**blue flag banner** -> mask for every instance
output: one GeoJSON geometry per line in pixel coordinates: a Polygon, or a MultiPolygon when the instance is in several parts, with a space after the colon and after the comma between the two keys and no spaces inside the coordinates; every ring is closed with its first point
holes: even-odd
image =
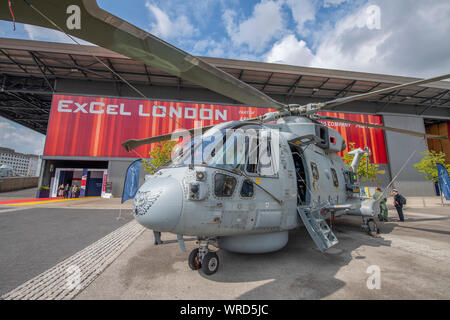
{"type": "Polygon", "coordinates": [[[442,193],[445,197],[446,200],[450,200],[450,181],[448,173],[445,167],[441,164],[437,164],[438,176],[439,185],[442,193]]]}
{"type": "Polygon", "coordinates": [[[138,190],[139,186],[139,182],[140,168],[142,161],[142,159],[138,159],[129,165],[126,174],[124,185],[122,198],[122,202],[120,203],[123,203],[128,200],[134,198],[138,190]]]}

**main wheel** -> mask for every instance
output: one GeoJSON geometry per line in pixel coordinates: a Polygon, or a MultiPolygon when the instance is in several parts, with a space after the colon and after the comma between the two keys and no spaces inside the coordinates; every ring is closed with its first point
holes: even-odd
{"type": "Polygon", "coordinates": [[[193,270],[199,270],[201,267],[201,263],[199,255],[199,249],[197,248],[192,251],[191,252],[188,258],[188,263],[189,267],[193,270]]]}
{"type": "Polygon", "coordinates": [[[374,236],[378,233],[378,229],[376,224],[374,220],[372,219],[371,218],[368,222],[368,229],[369,229],[368,231],[369,235],[374,236]]]}
{"type": "Polygon", "coordinates": [[[201,271],[206,275],[211,275],[218,271],[219,263],[219,259],[218,255],[214,252],[208,252],[204,257],[201,264],[201,271]]]}

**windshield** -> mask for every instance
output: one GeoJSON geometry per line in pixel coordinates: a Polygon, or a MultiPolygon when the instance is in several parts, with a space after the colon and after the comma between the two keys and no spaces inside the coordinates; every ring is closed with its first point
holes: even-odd
{"type": "Polygon", "coordinates": [[[259,134],[260,127],[255,125],[251,125],[244,128],[232,129],[210,130],[202,136],[197,136],[189,139],[176,148],[175,156],[170,167],[187,166],[191,164],[196,165],[205,165],[222,168],[230,170],[243,169],[250,158],[252,142],[259,134]]]}

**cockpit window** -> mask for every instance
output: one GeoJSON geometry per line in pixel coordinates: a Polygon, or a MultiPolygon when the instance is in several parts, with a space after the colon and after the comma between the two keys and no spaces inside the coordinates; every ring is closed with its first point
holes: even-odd
{"type": "Polygon", "coordinates": [[[220,173],[217,173],[214,178],[215,182],[214,188],[215,192],[216,197],[229,197],[233,194],[237,181],[234,177],[220,173]]]}
{"type": "Polygon", "coordinates": [[[247,124],[241,127],[233,127],[221,129],[212,129],[208,131],[202,136],[198,136],[186,141],[183,145],[179,146],[177,153],[178,157],[172,161],[171,167],[194,165],[206,165],[231,170],[246,170],[247,172],[262,175],[273,175],[274,169],[272,157],[272,148],[270,139],[261,139],[261,131],[266,136],[266,132],[262,130],[260,125],[247,124]]]}
{"type": "Polygon", "coordinates": [[[246,147],[248,156],[246,158],[247,163],[246,166],[246,171],[251,174],[255,174],[263,176],[272,176],[276,174],[275,162],[272,153],[272,142],[270,136],[265,135],[261,137],[258,131],[257,135],[246,137],[246,147]]]}
{"type": "Polygon", "coordinates": [[[245,181],[244,179],[242,186],[241,191],[240,193],[242,197],[253,197],[254,191],[253,182],[247,179],[245,181]]]}
{"type": "Polygon", "coordinates": [[[246,143],[245,147],[247,151],[246,168],[245,168],[248,173],[252,173],[256,174],[257,172],[257,167],[259,150],[258,147],[259,146],[258,142],[257,137],[253,138],[247,137],[245,141],[246,143]]]}

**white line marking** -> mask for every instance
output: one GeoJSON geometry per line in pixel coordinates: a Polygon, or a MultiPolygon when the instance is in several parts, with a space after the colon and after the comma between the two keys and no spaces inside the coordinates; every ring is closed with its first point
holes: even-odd
{"type": "MultiPolygon", "coordinates": [[[[430,241],[424,242],[419,238],[413,238],[404,236],[400,236],[391,234],[381,234],[381,238],[372,238],[372,241],[380,243],[380,246],[385,246],[398,249],[405,252],[411,253],[416,255],[423,256],[439,261],[450,262],[450,252],[446,246],[442,243],[434,241],[430,241]],[[390,241],[390,244],[386,244],[386,241],[390,241]]],[[[347,233],[352,239],[356,241],[361,238],[361,233],[356,231],[351,231],[347,233]]]]}
{"type": "MultiPolygon", "coordinates": [[[[391,247],[392,247],[415,254],[425,256],[439,261],[443,261],[450,262],[450,253],[448,248],[442,246],[439,242],[434,245],[429,245],[431,244],[421,242],[420,239],[414,239],[412,240],[408,238],[389,234],[382,234],[382,239],[385,240],[391,241],[391,247]]],[[[380,241],[379,239],[375,239],[376,241],[380,241]]]]}
{"type": "Polygon", "coordinates": [[[0,214],[2,213],[11,212],[20,211],[32,209],[35,207],[19,207],[21,208],[5,209],[0,209],[0,214]]]}
{"type": "Polygon", "coordinates": [[[63,261],[32,279],[26,282],[10,292],[2,296],[3,300],[66,300],[71,299],[88,286],[93,281],[146,229],[134,220],[128,223],[63,261]],[[68,273],[68,268],[75,266],[80,272],[79,276],[80,280],[79,285],[72,288],[67,283],[71,281],[72,274],[68,273]]]}
{"type": "Polygon", "coordinates": [[[436,215],[423,213],[413,212],[404,211],[404,216],[407,217],[410,215],[413,216],[425,217],[432,218],[445,218],[450,216],[440,215],[436,215]]]}

